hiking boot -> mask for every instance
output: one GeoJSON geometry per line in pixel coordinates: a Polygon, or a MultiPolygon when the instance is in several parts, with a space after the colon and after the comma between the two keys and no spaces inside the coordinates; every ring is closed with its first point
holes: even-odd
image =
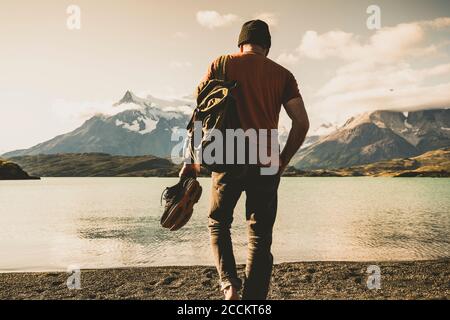
{"type": "Polygon", "coordinates": [[[166,201],[164,212],[161,218],[161,224],[164,228],[168,228],[171,231],[177,231],[187,223],[192,216],[194,204],[198,202],[202,193],[202,189],[199,183],[195,178],[189,177],[181,177],[179,182],[175,185],[164,190],[161,199],[166,201]]]}

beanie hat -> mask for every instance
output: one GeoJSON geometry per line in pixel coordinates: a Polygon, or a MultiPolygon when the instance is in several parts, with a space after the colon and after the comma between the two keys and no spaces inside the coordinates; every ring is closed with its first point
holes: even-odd
{"type": "Polygon", "coordinates": [[[271,36],[269,31],[269,27],[267,23],[261,20],[252,20],[247,22],[243,25],[239,36],[238,45],[239,46],[250,43],[262,46],[263,48],[270,49],[271,45],[271,36]]]}

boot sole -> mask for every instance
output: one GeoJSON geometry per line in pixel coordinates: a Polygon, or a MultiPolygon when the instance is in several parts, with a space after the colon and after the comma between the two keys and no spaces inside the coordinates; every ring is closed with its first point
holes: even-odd
{"type": "Polygon", "coordinates": [[[194,205],[198,202],[200,198],[202,193],[202,189],[200,185],[197,180],[193,180],[187,187],[185,193],[178,203],[173,206],[168,213],[167,218],[162,221],[161,225],[165,228],[167,228],[171,231],[177,231],[187,223],[190,219],[192,215],[194,205]]]}

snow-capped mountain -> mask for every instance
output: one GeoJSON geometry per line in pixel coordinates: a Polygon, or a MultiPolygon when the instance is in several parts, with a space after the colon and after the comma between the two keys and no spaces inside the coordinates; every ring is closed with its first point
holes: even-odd
{"type": "Polygon", "coordinates": [[[149,96],[145,98],[140,98],[128,90],[121,100],[113,105],[123,107],[125,104],[128,109],[112,116],[97,115],[86,121],[82,126],[71,132],[59,136],[28,149],[9,152],[3,155],[7,157],[26,155],[66,153],[77,153],[100,152],[115,155],[153,155],[161,157],[169,156],[174,145],[179,142],[171,140],[172,133],[180,128],[185,128],[189,119],[193,102],[188,100],[180,100],[166,101],[149,96]]]}
{"type": "Polygon", "coordinates": [[[339,127],[336,123],[326,122],[328,123],[323,123],[319,126],[315,128],[310,129],[309,134],[309,135],[313,136],[322,137],[326,136],[332,133],[338,129],[339,127]]]}
{"type": "MultiPolygon", "coordinates": [[[[127,90],[123,97],[112,106],[123,111],[111,116],[99,114],[86,121],[83,125],[71,132],[56,137],[50,140],[24,150],[17,150],[5,153],[3,157],[11,157],[27,155],[64,153],[79,153],[100,152],[115,155],[152,155],[162,157],[169,157],[173,147],[177,142],[171,141],[171,134],[180,128],[185,129],[191,116],[195,101],[190,97],[179,99],[167,100],[159,99],[149,95],[144,98],[138,96],[127,90]]],[[[288,128],[282,126],[279,130],[280,142],[284,145],[289,132],[288,128]]],[[[305,144],[307,146],[317,141],[320,137],[314,131],[312,136],[307,137],[305,144]]],[[[324,128],[329,130],[330,125],[324,125],[320,128],[322,134],[324,128]]]]}
{"type": "MultiPolygon", "coordinates": [[[[305,139],[304,143],[302,144],[301,149],[303,149],[315,143],[320,139],[330,134],[338,129],[338,125],[333,123],[327,122],[309,130],[308,135],[305,139]]],[[[289,133],[289,128],[283,125],[278,128],[279,142],[281,147],[283,147],[287,141],[289,133]]]]}
{"type": "Polygon", "coordinates": [[[179,108],[186,111],[185,107],[192,106],[195,102],[192,97],[188,97],[180,99],[162,99],[155,97],[151,95],[147,95],[146,98],[142,98],[135,95],[135,94],[128,90],[125,94],[122,99],[112,105],[116,107],[126,104],[130,105],[131,104],[136,106],[134,107],[143,107],[141,108],[150,107],[155,107],[169,111],[174,109],[179,108]]]}
{"type": "Polygon", "coordinates": [[[377,111],[350,118],[345,124],[334,132],[321,138],[315,143],[301,151],[296,157],[296,167],[302,169],[335,168],[371,163],[376,161],[415,156],[431,150],[450,146],[450,109],[437,109],[411,112],[377,111]]]}
{"type": "Polygon", "coordinates": [[[113,106],[128,105],[131,109],[111,117],[107,121],[113,122],[116,126],[132,132],[136,132],[142,135],[151,133],[157,129],[161,129],[161,124],[165,124],[163,130],[172,132],[172,131],[185,126],[188,120],[188,117],[192,111],[192,106],[189,105],[187,101],[176,100],[172,101],[166,101],[149,96],[145,99],[137,97],[128,90],[123,98],[113,106]]]}
{"type": "MultiPolygon", "coordinates": [[[[416,156],[427,151],[450,146],[450,109],[439,109],[405,113],[389,111],[377,111],[350,118],[344,125],[338,128],[335,124],[325,123],[311,130],[302,149],[295,157],[293,162],[297,168],[305,169],[345,167],[389,159],[416,156]]],[[[111,116],[97,115],[89,119],[74,131],[61,135],[28,149],[9,152],[2,156],[8,158],[17,156],[28,155],[65,153],[107,153],[113,155],[152,155],[160,157],[169,157],[173,148],[180,141],[172,141],[172,134],[179,129],[184,129],[189,121],[195,102],[189,99],[164,100],[149,96],[142,98],[128,91],[114,106],[123,111],[111,116]]],[[[285,127],[280,127],[279,132],[281,144],[285,143],[289,130],[285,127]]]]}

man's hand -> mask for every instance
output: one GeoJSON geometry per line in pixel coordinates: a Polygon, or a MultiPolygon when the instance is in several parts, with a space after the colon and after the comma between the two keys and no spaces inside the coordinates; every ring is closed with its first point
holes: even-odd
{"type": "Polygon", "coordinates": [[[281,175],[286,168],[292,158],[301,146],[303,143],[307,133],[309,129],[309,121],[302,98],[294,98],[284,105],[285,110],[292,121],[292,126],[290,131],[288,137],[286,144],[280,156],[280,167],[279,174],[281,175]]]}
{"type": "Polygon", "coordinates": [[[179,176],[185,176],[196,177],[200,172],[200,168],[201,168],[200,164],[187,164],[185,162],[181,170],[180,171],[179,176]]]}

